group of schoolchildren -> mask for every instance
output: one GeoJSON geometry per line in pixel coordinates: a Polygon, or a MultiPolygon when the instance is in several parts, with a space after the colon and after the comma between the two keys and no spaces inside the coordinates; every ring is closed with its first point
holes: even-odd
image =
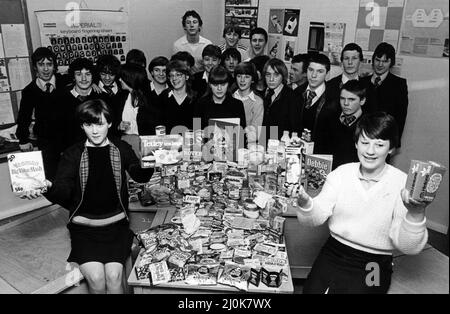
{"type": "MultiPolygon", "coordinates": [[[[186,34],[173,44],[174,52],[170,59],[160,55],[147,63],[144,53],[136,49],[130,50],[123,65],[112,55],[100,55],[95,65],[89,60],[81,58],[71,62],[67,77],[57,74],[55,55],[48,48],[38,48],[31,58],[38,77],[24,89],[19,112],[17,134],[22,150],[34,149],[29,139],[29,127],[34,110],[36,143],[43,155],[48,180],[46,197],[70,210],[69,228],[72,248],[69,260],[79,264],[92,292],[122,292],[121,279],[125,260],[129,254],[132,239],[128,225],[125,170],[137,181],[144,182],[152,176],[152,170],[141,169],[137,158],[130,146],[119,139],[130,136],[155,134],[155,127],[164,125],[168,134],[176,125],[193,129],[193,118],[200,117],[202,129],[214,118],[239,118],[248,143],[260,142],[261,130],[277,127],[278,131],[270,136],[280,139],[284,130],[301,133],[303,129],[310,129],[316,153],[333,154],[333,171],[318,198],[311,199],[304,191],[300,193],[297,212],[299,221],[315,225],[329,220],[331,236],[316,262],[305,286],[305,293],[350,292],[385,293],[390,285],[392,250],[397,248],[407,253],[418,253],[426,243],[425,212],[426,203],[412,200],[402,188],[406,179],[405,174],[385,162],[399,145],[406,118],[408,100],[406,80],[392,74],[390,70],[395,64],[395,49],[388,43],[380,43],[374,52],[372,60],[373,74],[360,76],[359,66],[363,58],[361,47],[355,43],[349,43],[342,49],[341,60],[344,73],[326,82],[330,67],[329,57],[319,53],[300,54],[293,57],[289,71],[283,61],[264,54],[268,36],[263,28],[253,28],[250,33],[250,48],[240,44],[241,29],[234,25],[227,25],[223,33],[224,43],[216,46],[200,35],[202,20],[197,12],[188,10],[181,19],[186,34]],[[381,284],[375,287],[364,285],[365,262],[379,261],[382,273],[381,284]],[[364,208],[376,210],[365,214],[364,208]],[[367,218],[374,222],[367,227],[367,218]]],[[[27,198],[39,197],[40,192],[28,193],[27,198]]]]}

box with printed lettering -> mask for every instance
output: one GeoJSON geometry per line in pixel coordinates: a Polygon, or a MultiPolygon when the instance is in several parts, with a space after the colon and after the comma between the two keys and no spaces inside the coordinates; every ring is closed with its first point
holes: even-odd
{"type": "Polygon", "coordinates": [[[8,164],[10,175],[12,191],[16,194],[21,194],[29,191],[36,190],[46,191],[45,174],[41,151],[33,151],[31,152],[22,152],[7,155],[8,164]]]}
{"type": "Polygon", "coordinates": [[[406,184],[406,188],[409,192],[411,198],[420,201],[433,201],[435,197],[441,182],[446,171],[446,167],[442,165],[432,161],[424,161],[412,160],[411,162],[406,184]]]}

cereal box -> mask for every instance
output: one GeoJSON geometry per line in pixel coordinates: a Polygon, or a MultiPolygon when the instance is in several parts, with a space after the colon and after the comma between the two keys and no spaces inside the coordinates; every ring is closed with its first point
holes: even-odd
{"type": "Polygon", "coordinates": [[[430,201],[434,200],[435,196],[446,170],[444,166],[432,161],[424,161],[412,160],[411,162],[406,184],[406,189],[410,192],[410,197],[416,200],[421,201],[430,201]]]}
{"type": "Polygon", "coordinates": [[[10,175],[12,191],[16,194],[21,194],[28,191],[35,190],[40,190],[45,193],[46,189],[45,176],[41,151],[34,151],[30,152],[22,152],[10,154],[7,155],[8,164],[10,175]]]}

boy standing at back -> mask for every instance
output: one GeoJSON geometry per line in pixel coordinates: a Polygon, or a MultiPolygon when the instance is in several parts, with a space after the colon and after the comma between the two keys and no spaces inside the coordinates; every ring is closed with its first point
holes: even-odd
{"type": "Polygon", "coordinates": [[[174,54],[180,51],[187,51],[193,56],[195,60],[195,64],[192,69],[192,73],[196,73],[203,70],[202,57],[202,51],[208,44],[212,44],[212,42],[204,37],[200,36],[201,29],[203,24],[203,22],[199,14],[195,10],[190,10],[185,13],[182,18],[182,26],[185,31],[185,35],[180,38],[174,42],[173,47],[173,52],[174,54]]]}
{"type": "Polygon", "coordinates": [[[35,50],[31,57],[33,67],[36,73],[37,78],[28,84],[22,92],[22,96],[17,121],[17,128],[16,135],[19,140],[19,144],[21,151],[32,151],[34,148],[29,138],[30,134],[29,128],[32,120],[32,116],[34,111],[35,122],[33,130],[36,137],[38,149],[42,151],[42,153],[46,177],[51,180],[55,174],[61,151],[60,145],[58,137],[61,133],[63,126],[58,123],[58,118],[55,114],[57,107],[63,105],[60,101],[64,90],[64,84],[60,76],[56,74],[57,71],[56,58],[52,51],[44,47],[40,47],[35,50]]]}
{"type": "Polygon", "coordinates": [[[320,139],[315,145],[314,152],[320,154],[333,154],[333,164],[332,168],[334,169],[343,164],[351,162],[357,162],[358,158],[354,140],[354,135],[357,122],[363,114],[362,108],[366,101],[366,90],[363,84],[357,80],[349,80],[342,86],[340,94],[340,111],[335,113],[328,114],[321,124],[317,134],[320,139]]]}
{"type": "Polygon", "coordinates": [[[360,80],[359,72],[360,64],[363,60],[363,55],[362,48],[358,44],[354,43],[350,43],[345,45],[341,53],[341,59],[343,70],[342,74],[332,79],[327,82],[327,88],[329,92],[329,96],[333,99],[339,100],[340,95],[340,91],[342,87],[347,81],[352,80],[360,80]]]}

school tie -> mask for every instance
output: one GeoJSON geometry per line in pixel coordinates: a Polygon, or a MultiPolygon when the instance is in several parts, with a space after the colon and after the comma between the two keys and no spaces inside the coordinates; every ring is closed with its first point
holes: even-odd
{"type": "Polygon", "coordinates": [[[343,116],[343,118],[342,122],[345,126],[349,127],[356,119],[357,118],[353,115],[349,115],[347,116],[343,116]]]}
{"type": "Polygon", "coordinates": [[[106,92],[108,95],[109,96],[113,96],[114,94],[114,93],[111,86],[106,86],[105,84],[103,87],[106,92]]]}
{"type": "Polygon", "coordinates": [[[51,89],[52,85],[51,83],[46,83],[45,88],[46,86],[45,92],[47,93],[51,93],[51,89]]]}
{"type": "Polygon", "coordinates": [[[77,98],[82,104],[87,98],[87,96],[78,95],[77,98]]]}
{"type": "Polygon", "coordinates": [[[266,93],[266,97],[265,95],[267,106],[270,107],[272,103],[272,97],[274,94],[274,90],[269,88],[268,89],[266,93]]]}
{"type": "Polygon", "coordinates": [[[307,93],[307,97],[305,103],[305,109],[309,109],[312,105],[312,100],[316,97],[316,93],[314,91],[310,90],[305,93],[307,93]]]}
{"type": "Polygon", "coordinates": [[[375,88],[379,87],[381,79],[379,76],[377,76],[374,81],[374,84],[375,88]]]}

